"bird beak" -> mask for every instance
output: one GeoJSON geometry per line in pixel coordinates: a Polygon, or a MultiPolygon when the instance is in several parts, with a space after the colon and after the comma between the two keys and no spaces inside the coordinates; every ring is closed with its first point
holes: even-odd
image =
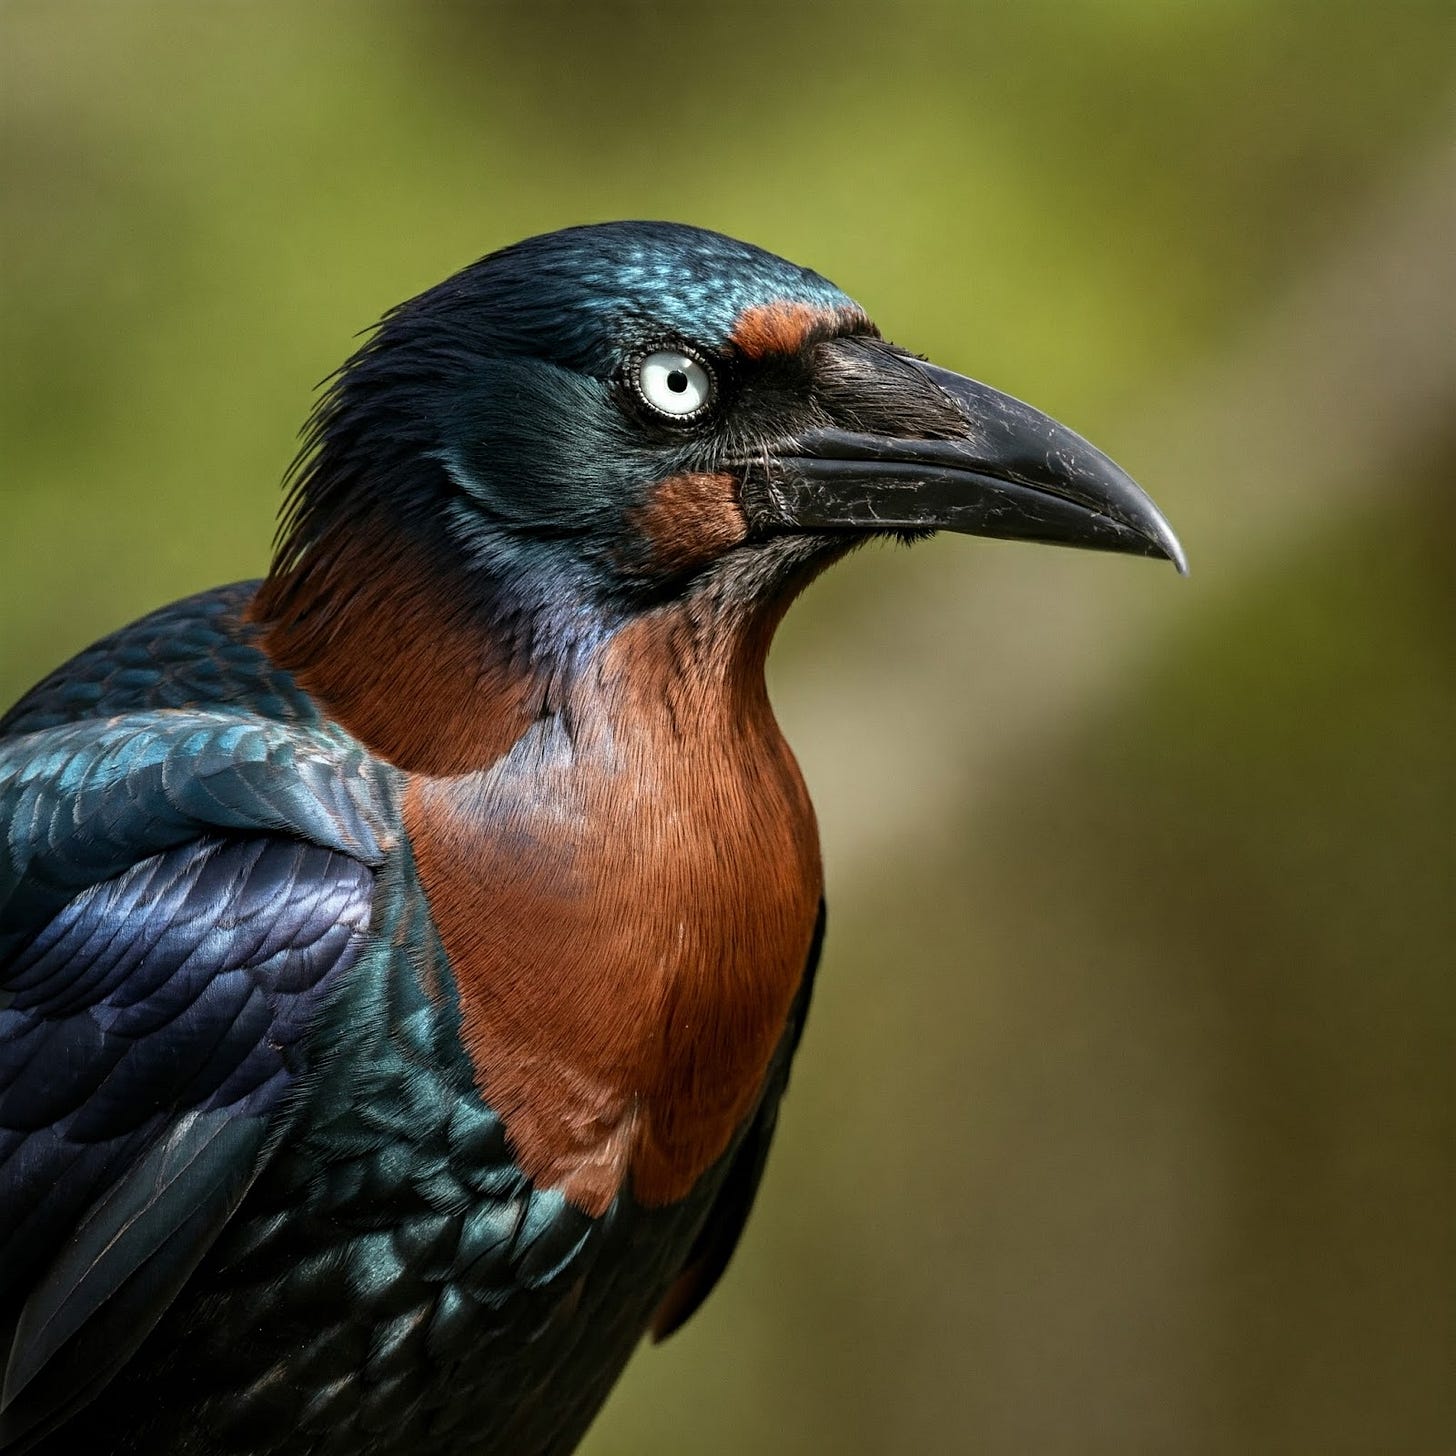
{"type": "Polygon", "coordinates": [[[980,383],[880,346],[855,359],[854,408],[837,413],[857,424],[891,425],[888,433],[833,427],[799,433],[768,459],[749,501],[766,529],[880,531],[947,530],[982,536],[1021,539],[1167,559],[1186,575],[1186,558],[1172,529],[1147,494],[1119,466],[1071,430],[1020,401],[980,383]],[[905,405],[904,417],[930,424],[933,437],[906,436],[895,430],[896,405],[905,405]]]}

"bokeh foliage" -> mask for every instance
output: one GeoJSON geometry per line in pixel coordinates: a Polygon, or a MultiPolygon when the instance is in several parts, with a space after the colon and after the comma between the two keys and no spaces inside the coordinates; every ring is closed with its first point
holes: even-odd
{"type": "MultiPolygon", "coordinates": [[[[874,792],[896,784],[895,736],[795,737],[812,783],[841,785],[825,818],[832,926],[821,989],[761,1206],[735,1271],[706,1313],[664,1350],[643,1352],[588,1444],[589,1452],[1353,1453],[1401,1456],[1456,1448],[1456,1223],[1452,973],[1452,434],[1392,441],[1388,474],[1307,514],[1296,541],[1270,555],[1257,517],[1236,523],[1186,587],[1139,563],[1071,561],[1045,572],[1067,617],[1115,571],[1137,573],[1130,620],[1171,619],[1155,650],[1108,666],[1107,694],[1012,744],[963,801],[949,790],[911,837],[875,854],[874,792]]],[[[1114,452],[1169,384],[1229,356],[1450,127],[1456,16],[1450,5],[1161,0],[876,6],[86,4],[9,0],[0,24],[0,699],[98,634],[171,596],[263,569],[276,493],[311,391],[379,311],[484,251],[536,230],[612,216],[668,216],[722,228],[819,268],[861,298],[891,337],[1051,408],[1114,452]]],[[[1037,700],[1038,653],[977,678],[977,651],[1019,641],[1026,604],[1000,586],[960,592],[1003,549],[949,541],[909,554],[865,553],[813,591],[787,627],[773,667],[796,727],[792,685],[842,679],[914,741],[920,680],[961,671],[985,721],[1037,700]],[[911,662],[887,710],[871,668],[890,655],[911,662]]],[[[1215,483],[1147,479],[1175,519],[1215,483]]]]}

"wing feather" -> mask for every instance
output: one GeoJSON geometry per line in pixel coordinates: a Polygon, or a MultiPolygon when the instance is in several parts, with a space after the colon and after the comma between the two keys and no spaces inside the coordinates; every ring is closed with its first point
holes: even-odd
{"type": "Polygon", "coordinates": [[[283,1116],[287,1091],[303,1072],[303,1037],[328,988],[356,960],[368,933],[373,887],[371,868],[335,850],[279,836],[208,836],[171,848],[76,894],[11,954],[2,971],[9,1001],[0,1014],[0,1423],[0,1446],[47,1430],[93,1396],[120,1368],[165,1311],[243,1197],[283,1116]]]}

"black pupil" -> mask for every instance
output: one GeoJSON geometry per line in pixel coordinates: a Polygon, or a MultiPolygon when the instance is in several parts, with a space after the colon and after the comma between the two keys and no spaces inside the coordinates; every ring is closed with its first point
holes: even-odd
{"type": "Polygon", "coordinates": [[[685,372],[681,370],[675,369],[668,373],[666,380],[668,389],[675,393],[682,393],[686,391],[688,386],[688,378],[685,372]]]}

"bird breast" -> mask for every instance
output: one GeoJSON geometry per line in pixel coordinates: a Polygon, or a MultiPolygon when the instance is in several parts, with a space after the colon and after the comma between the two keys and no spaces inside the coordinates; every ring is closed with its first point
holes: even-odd
{"type": "Polygon", "coordinates": [[[721,1155],[751,1112],[803,974],[822,889],[817,834],[803,780],[769,710],[760,672],[742,674],[686,656],[669,634],[626,629],[560,715],[537,723],[504,758],[479,774],[410,778],[404,797],[405,822],[424,888],[457,984],[464,1041],[482,1097],[501,1115],[521,1166],[541,1186],[560,1187],[579,1208],[600,1215],[629,1178],[635,1200],[652,1207],[678,1201],[721,1155]]]}

